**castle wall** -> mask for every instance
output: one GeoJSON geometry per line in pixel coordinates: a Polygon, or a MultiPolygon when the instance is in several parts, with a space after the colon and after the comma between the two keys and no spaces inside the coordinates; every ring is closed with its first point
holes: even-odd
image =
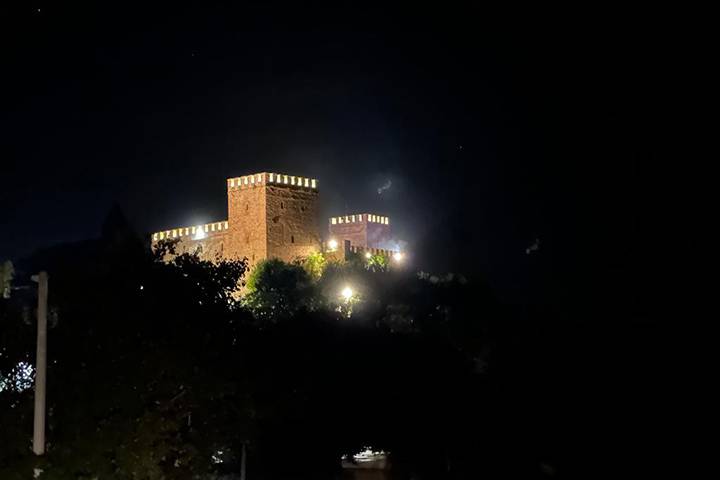
{"type": "Polygon", "coordinates": [[[193,254],[197,253],[201,259],[214,262],[219,260],[224,257],[225,253],[227,235],[229,226],[228,221],[221,221],[202,225],[169,229],[161,232],[153,233],[152,238],[151,245],[154,249],[158,242],[166,240],[177,240],[175,247],[176,254],[192,253],[193,254]]]}
{"type": "Polygon", "coordinates": [[[353,223],[346,223],[331,225],[329,227],[329,232],[330,238],[335,239],[341,246],[345,240],[349,240],[352,245],[365,246],[367,243],[367,224],[364,222],[357,222],[353,223]]]}
{"type": "Polygon", "coordinates": [[[391,239],[391,235],[390,226],[386,224],[376,223],[367,223],[367,241],[366,246],[372,248],[388,248],[388,244],[391,239]]]}
{"type": "Polygon", "coordinates": [[[300,256],[305,256],[320,249],[320,237],[318,225],[318,193],[316,189],[300,186],[274,185],[270,184],[266,187],[267,215],[267,239],[268,257],[275,257],[287,261],[291,261],[300,256]]]}
{"type": "Polygon", "coordinates": [[[176,250],[176,254],[191,253],[197,253],[202,260],[216,262],[224,258],[224,252],[227,235],[225,232],[211,235],[201,240],[197,240],[190,237],[183,237],[177,245],[176,250]]]}
{"type": "Polygon", "coordinates": [[[391,239],[391,235],[389,221],[388,217],[372,214],[355,214],[329,218],[329,232],[330,238],[336,239],[340,245],[346,240],[349,240],[353,246],[375,248],[388,248],[388,244],[391,239]]]}
{"type": "Polygon", "coordinates": [[[228,214],[230,227],[227,241],[226,258],[233,258],[238,259],[247,258],[250,266],[267,257],[266,201],[265,184],[262,174],[228,180],[228,214]],[[245,180],[252,178],[252,182],[245,180]]]}

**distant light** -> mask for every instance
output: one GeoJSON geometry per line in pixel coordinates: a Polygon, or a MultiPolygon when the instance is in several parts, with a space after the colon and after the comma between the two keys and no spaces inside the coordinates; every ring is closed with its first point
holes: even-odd
{"type": "Polygon", "coordinates": [[[142,290],[144,289],[144,286],[142,285],[140,285],[139,289],[142,290]]]}
{"type": "Polygon", "coordinates": [[[350,301],[354,294],[353,289],[348,286],[345,286],[341,292],[342,297],[344,298],[346,302],[350,301]]]}
{"type": "Polygon", "coordinates": [[[403,257],[403,254],[400,252],[395,252],[393,255],[393,259],[398,262],[402,261],[403,257]]]}
{"type": "Polygon", "coordinates": [[[6,390],[20,392],[27,390],[33,386],[35,370],[33,366],[27,362],[21,361],[5,375],[0,375],[0,393],[6,390]]]}
{"type": "Polygon", "coordinates": [[[196,233],[194,237],[195,240],[200,240],[206,238],[207,235],[202,227],[203,226],[200,226],[196,227],[196,233]]]}
{"type": "Polygon", "coordinates": [[[366,252],[365,255],[366,258],[369,259],[373,256],[372,255],[370,252],[366,252]]]}
{"type": "Polygon", "coordinates": [[[212,462],[215,464],[219,464],[224,462],[223,457],[222,459],[223,454],[223,450],[217,450],[212,456],[212,462]]]}
{"type": "Polygon", "coordinates": [[[337,250],[336,249],[338,248],[338,244],[337,240],[333,239],[331,239],[330,241],[329,239],[328,246],[331,251],[337,250]]]}

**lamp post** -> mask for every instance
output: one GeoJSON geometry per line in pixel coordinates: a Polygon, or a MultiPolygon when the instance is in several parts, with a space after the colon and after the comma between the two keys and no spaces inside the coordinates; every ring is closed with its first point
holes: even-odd
{"type": "Polygon", "coordinates": [[[32,280],[38,283],[38,295],[37,318],[38,322],[37,333],[36,365],[35,388],[34,424],[33,437],[33,452],[37,455],[43,455],[45,452],[46,391],[47,343],[47,311],[48,289],[48,273],[42,270],[38,275],[33,275],[32,280]]]}

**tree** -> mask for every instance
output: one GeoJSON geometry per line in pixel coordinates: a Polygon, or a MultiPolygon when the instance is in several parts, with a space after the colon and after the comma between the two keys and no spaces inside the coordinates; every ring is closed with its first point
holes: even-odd
{"type": "Polygon", "coordinates": [[[367,260],[366,264],[366,268],[374,272],[383,272],[388,270],[389,264],[388,257],[384,255],[379,254],[375,254],[370,256],[367,260]]]}
{"type": "Polygon", "coordinates": [[[0,267],[0,297],[7,299],[10,297],[11,287],[11,283],[14,276],[14,268],[12,262],[8,260],[3,263],[0,267]]]}
{"type": "Polygon", "coordinates": [[[222,309],[234,307],[237,301],[236,297],[241,285],[241,281],[247,269],[247,260],[222,260],[215,263],[201,259],[196,255],[186,253],[175,257],[168,265],[181,274],[174,278],[182,279],[180,283],[184,292],[191,293],[196,298],[200,305],[213,306],[222,309]]]}
{"type": "Polygon", "coordinates": [[[243,303],[254,315],[259,320],[276,322],[281,319],[290,317],[302,309],[313,309],[315,301],[314,286],[311,277],[305,269],[299,264],[290,264],[278,259],[269,259],[259,262],[250,275],[246,284],[247,292],[243,299],[243,303]]]}
{"type": "Polygon", "coordinates": [[[322,275],[327,264],[327,261],[322,252],[313,252],[307,256],[299,259],[296,263],[302,266],[306,271],[312,280],[318,280],[322,275]]]}

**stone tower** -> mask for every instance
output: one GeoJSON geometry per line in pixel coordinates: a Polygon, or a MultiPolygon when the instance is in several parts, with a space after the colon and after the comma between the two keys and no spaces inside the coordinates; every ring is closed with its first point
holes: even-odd
{"type": "Polygon", "coordinates": [[[287,261],[318,251],[320,247],[320,237],[318,225],[318,199],[317,180],[308,178],[274,173],[259,173],[227,180],[228,196],[228,218],[229,228],[225,253],[226,258],[240,258],[247,257],[252,266],[263,258],[277,258],[287,261]]]}

